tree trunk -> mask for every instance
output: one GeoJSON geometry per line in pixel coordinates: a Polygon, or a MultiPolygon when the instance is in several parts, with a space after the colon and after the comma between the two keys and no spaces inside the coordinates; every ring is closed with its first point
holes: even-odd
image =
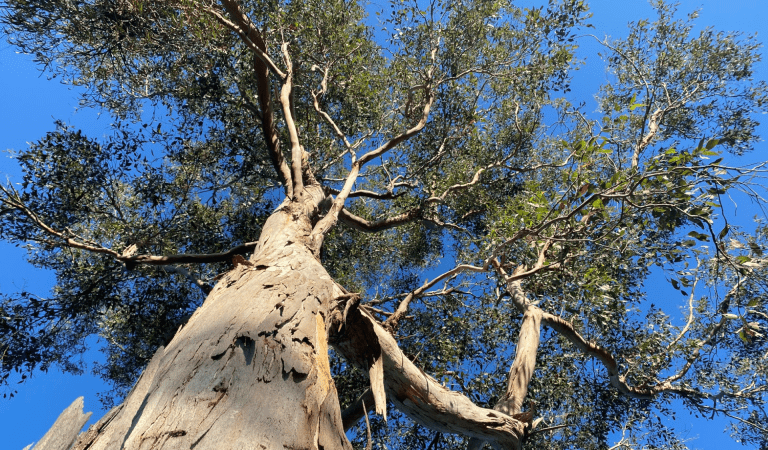
{"type": "Polygon", "coordinates": [[[125,401],[82,435],[76,445],[76,449],[321,449],[352,449],[343,431],[336,389],[329,371],[327,328],[335,292],[340,291],[307,245],[311,225],[305,214],[291,212],[291,207],[285,207],[269,217],[250,263],[238,265],[222,278],[206,300],[168,345],[158,351],[125,401]]]}
{"type": "Polygon", "coordinates": [[[406,358],[391,335],[363,309],[357,307],[358,296],[347,293],[330,278],[316,256],[321,238],[312,235],[312,217],[319,218],[325,198],[318,186],[308,186],[300,200],[284,203],[267,221],[250,262],[241,261],[221,279],[200,307],[166,347],[159,349],[123,403],[109,412],[78,439],[74,449],[240,449],[352,449],[345,435],[337,395],[328,360],[329,331],[334,346],[347,361],[369,373],[376,412],[386,417],[386,399],[418,423],[441,432],[458,433],[489,442],[496,449],[519,449],[525,424],[513,417],[474,405],[467,397],[445,388],[406,358]]]}

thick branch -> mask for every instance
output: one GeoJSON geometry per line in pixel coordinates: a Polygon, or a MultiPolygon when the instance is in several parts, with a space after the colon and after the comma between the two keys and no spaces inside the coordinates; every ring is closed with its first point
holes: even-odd
{"type": "Polygon", "coordinates": [[[476,406],[466,397],[459,393],[451,391],[415,366],[400,350],[394,338],[368,314],[358,308],[352,311],[343,329],[344,333],[338,336],[335,346],[346,359],[364,370],[368,370],[374,359],[380,359],[383,366],[383,384],[389,400],[401,411],[420,424],[439,432],[460,434],[490,442],[497,449],[519,449],[524,428],[523,423],[505,414],[476,406]]]}
{"type": "Polygon", "coordinates": [[[239,4],[236,0],[221,0],[221,3],[229,15],[232,20],[228,20],[220,14],[217,10],[209,8],[205,10],[221,23],[235,32],[241,39],[268,68],[273,73],[283,80],[287,75],[281,71],[271,59],[268,54],[257,45],[256,40],[261,40],[260,32],[246,14],[240,9],[239,4]]]}
{"type": "MultiPolygon", "coordinates": [[[[265,63],[259,58],[254,58],[254,70],[256,77],[257,94],[262,118],[261,123],[262,131],[273,166],[284,186],[286,197],[293,198],[293,187],[291,173],[279,147],[279,140],[275,125],[274,116],[271,99],[271,83],[269,77],[269,69],[265,63]]],[[[256,45],[266,53],[266,46],[259,33],[256,33],[254,37],[256,45]]]]}
{"type": "Polygon", "coordinates": [[[280,92],[280,101],[289,136],[291,147],[291,160],[292,158],[291,171],[294,196],[300,196],[304,188],[302,172],[303,154],[304,153],[299,141],[298,132],[294,119],[292,106],[293,84],[293,67],[288,50],[288,44],[284,43],[281,49],[285,63],[287,67],[287,74],[283,79],[283,83],[280,92]]]}
{"type": "MultiPolygon", "coordinates": [[[[536,357],[540,341],[541,322],[545,313],[539,308],[531,304],[526,298],[519,281],[508,283],[508,290],[517,309],[524,312],[516,350],[515,358],[509,372],[506,390],[493,409],[509,415],[517,415],[521,413],[523,401],[527,394],[529,384],[535,369],[536,357]]],[[[468,450],[480,450],[484,443],[478,439],[473,439],[469,442],[468,450]]],[[[500,266],[496,268],[503,274],[503,270],[500,266]]]]}

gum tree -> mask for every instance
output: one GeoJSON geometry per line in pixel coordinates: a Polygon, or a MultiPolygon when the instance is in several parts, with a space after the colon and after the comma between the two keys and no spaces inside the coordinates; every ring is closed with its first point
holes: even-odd
{"type": "Polygon", "coordinates": [[[766,86],[752,78],[759,47],[752,38],[705,29],[699,34],[668,5],[656,3],[657,18],[632,23],[627,38],[616,42],[588,36],[586,4],[570,0],[528,9],[503,1],[393,2],[381,11],[353,2],[6,0],[2,19],[11,42],[67,83],[84,87],[83,104],[107,110],[114,118],[113,133],[97,141],[63,124],[16,155],[25,175],[20,185],[1,188],[0,232],[5,240],[27,246],[31,263],[56,272],[57,285],[48,299],[24,291],[2,297],[2,376],[58,364],[72,371],[87,336],[97,334],[107,341],[105,362],[96,369],[116,386],[104,399],[117,405],[79,439],[75,448],[351,448],[350,440],[406,448],[482,448],[604,448],[619,431],[624,448],[642,443],[679,449],[682,445],[655,417],[674,413],[668,402],[676,399],[695,413],[729,418],[744,441],[765,442],[765,351],[765,225],[753,231],[727,223],[728,199],[741,194],[759,202],[760,165],[745,166],[737,159],[757,142],[755,114],[766,106],[766,86]],[[612,81],[599,90],[599,113],[589,113],[571,90],[570,73],[580,65],[577,42],[598,39],[612,81]],[[666,278],[684,301],[654,298],[644,291],[649,281],[666,278]]]}

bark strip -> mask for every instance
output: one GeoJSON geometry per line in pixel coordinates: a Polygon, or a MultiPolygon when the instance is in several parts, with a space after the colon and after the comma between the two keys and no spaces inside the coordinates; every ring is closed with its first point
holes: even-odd
{"type": "Polygon", "coordinates": [[[49,430],[33,448],[33,450],[68,450],[76,440],[83,426],[91,416],[91,412],[83,413],[83,397],[79,397],[68,407],[61,413],[53,425],[49,430]]]}

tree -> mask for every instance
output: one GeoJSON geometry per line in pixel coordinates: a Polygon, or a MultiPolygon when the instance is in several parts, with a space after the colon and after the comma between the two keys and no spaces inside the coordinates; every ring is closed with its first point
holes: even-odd
{"type": "Polygon", "coordinates": [[[751,74],[760,46],[749,37],[710,30],[692,34],[693,15],[677,20],[675,8],[658,1],[656,20],[632,23],[626,40],[601,41],[612,82],[601,88],[598,118],[573,101],[569,74],[579,65],[577,39],[589,27],[586,4],[575,0],[551,1],[547,7],[523,8],[502,1],[394,2],[379,14],[384,32],[369,19],[364,5],[351,1],[266,2],[225,0],[5,1],[3,18],[10,40],[66,82],[88,87],[82,103],[107,109],[115,119],[113,135],[97,141],[63,124],[17,156],[25,175],[20,189],[9,184],[0,191],[0,234],[9,241],[27,246],[31,263],[56,271],[57,285],[49,299],[23,292],[3,297],[0,316],[2,376],[59,363],[70,369],[87,336],[97,333],[109,343],[101,373],[116,385],[113,409],[77,441],[82,448],[352,448],[344,430],[355,429],[353,440],[402,448],[494,447],[607,448],[611,433],[624,432],[620,445],[684,446],[656,417],[673,413],[668,403],[675,398],[695,413],[732,419],[740,440],[765,444],[766,309],[766,226],[760,221],[754,233],[726,222],[729,197],[739,193],[757,201],[762,165],[744,166],[735,161],[757,143],[755,114],[765,109],[768,89],[751,74]],[[684,298],[684,324],[677,327],[674,309],[645,293],[647,284],[665,277],[684,298]]]}

